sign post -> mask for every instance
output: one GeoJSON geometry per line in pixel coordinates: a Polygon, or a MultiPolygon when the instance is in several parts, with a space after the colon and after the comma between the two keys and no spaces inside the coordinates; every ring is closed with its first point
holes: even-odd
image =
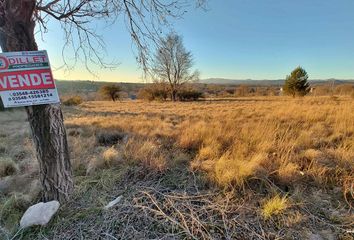
{"type": "Polygon", "coordinates": [[[46,51],[31,51],[27,52],[14,52],[0,53],[0,97],[1,97],[5,108],[49,104],[60,103],[58,93],[49,63],[49,59],[46,51]]]}

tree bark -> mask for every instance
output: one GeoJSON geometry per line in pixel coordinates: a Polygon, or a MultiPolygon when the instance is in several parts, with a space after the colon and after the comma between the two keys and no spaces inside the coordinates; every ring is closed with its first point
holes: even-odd
{"type": "Polygon", "coordinates": [[[68,199],[73,190],[72,170],[70,160],[65,128],[63,118],[63,116],[60,105],[44,105],[29,107],[25,108],[27,113],[32,132],[33,140],[36,147],[37,157],[40,167],[40,175],[43,191],[43,201],[57,200],[63,202],[68,199]]]}
{"type": "MultiPolygon", "coordinates": [[[[70,161],[68,146],[62,111],[60,105],[45,105],[26,107],[29,122],[40,168],[40,178],[43,190],[43,201],[57,200],[63,202],[67,200],[73,190],[72,169],[70,161]]],[[[35,8],[36,0],[0,0],[0,44],[3,52],[24,51],[34,51],[38,50],[34,35],[35,22],[33,20],[33,15],[35,8]]]]}
{"type": "Polygon", "coordinates": [[[173,102],[177,101],[177,90],[173,87],[171,91],[171,99],[173,102]]]}

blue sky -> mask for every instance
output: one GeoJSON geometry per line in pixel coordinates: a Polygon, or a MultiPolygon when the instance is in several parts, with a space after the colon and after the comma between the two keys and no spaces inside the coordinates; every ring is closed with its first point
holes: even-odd
{"type": "MultiPolygon", "coordinates": [[[[183,18],[174,22],[176,32],[182,35],[186,48],[193,53],[196,68],[201,72],[201,78],[218,77],[236,79],[281,79],[291,72],[296,66],[301,65],[308,71],[310,79],[329,78],[354,79],[354,0],[348,0],[222,0],[209,0],[207,11],[197,10],[188,11],[183,18]]],[[[55,70],[54,74],[57,79],[116,81],[121,82],[141,82],[141,71],[136,64],[131,41],[123,22],[120,21],[114,25],[103,29],[98,25],[107,46],[107,61],[114,60],[120,62],[118,68],[112,71],[91,66],[98,76],[94,76],[85,70],[81,64],[71,71],[55,70]]],[[[61,48],[64,42],[58,24],[50,23],[50,31],[44,37],[44,41],[38,39],[39,49],[47,49],[54,69],[62,65],[61,48]]]]}

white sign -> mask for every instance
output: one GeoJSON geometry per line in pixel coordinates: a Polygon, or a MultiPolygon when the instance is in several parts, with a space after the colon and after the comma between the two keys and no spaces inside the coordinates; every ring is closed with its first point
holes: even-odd
{"type": "Polygon", "coordinates": [[[48,57],[46,51],[30,51],[28,52],[14,52],[0,53],[0,96],[2,99],[4,107],[16,107],[36,105],[60,103],[60,101],[50,66],[48,57]]]}

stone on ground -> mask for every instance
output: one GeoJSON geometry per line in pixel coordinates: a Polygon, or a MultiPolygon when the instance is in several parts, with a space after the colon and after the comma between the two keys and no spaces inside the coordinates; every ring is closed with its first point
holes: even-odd
{"type": "Polygon", "coordinates": [[[34,205],[28,208],[21,219],[20,224],[20,228],[25,228],[36,225],[40,225],[44,226],[48,223],[59,208],[60,204],[58,201],[53,201],[45,203],[42,202],[34,205]]]}
{"type": "Polygon", "coordinates": [[[117,204],[122,200],[122,196],[117,197],[115,200],[114,200],[107,204],[104,208],[106,210],[107,210],[113,207],[117,204]]]}

